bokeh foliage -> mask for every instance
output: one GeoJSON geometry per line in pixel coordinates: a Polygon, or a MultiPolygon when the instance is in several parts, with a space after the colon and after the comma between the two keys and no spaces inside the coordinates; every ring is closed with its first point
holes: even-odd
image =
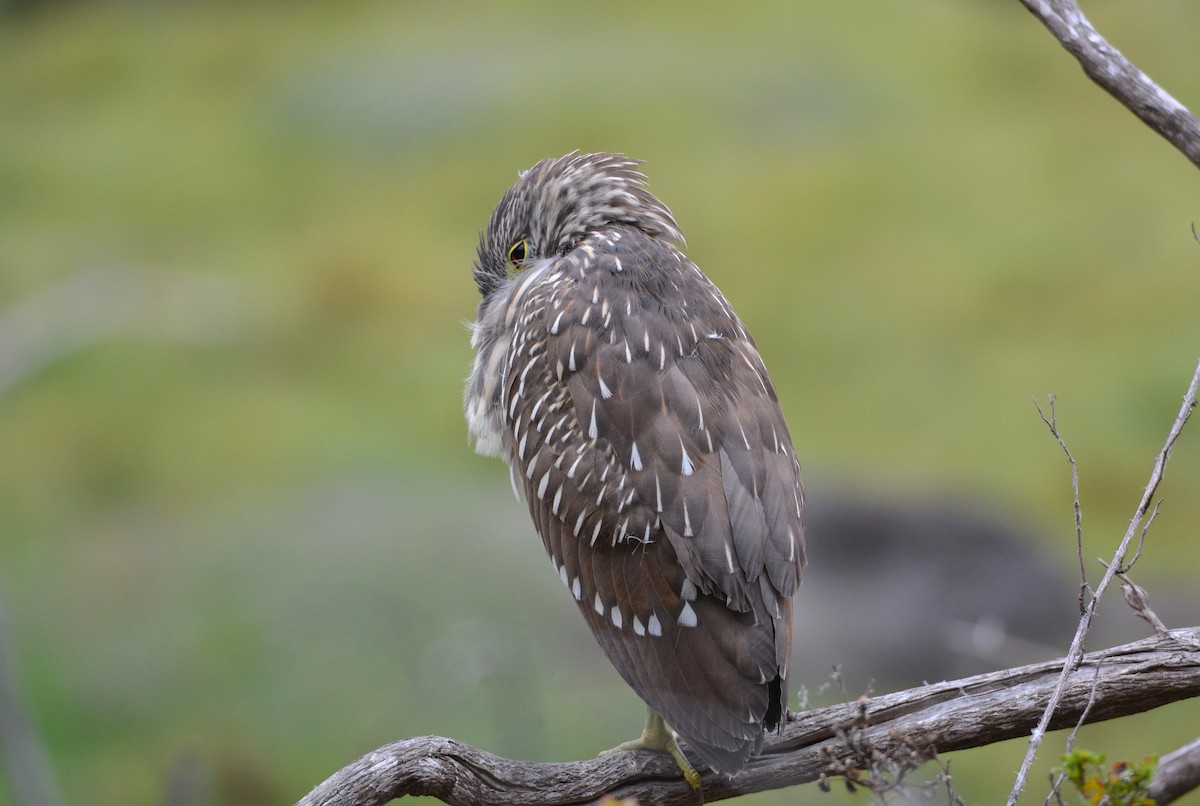
{"type": "MultiPolygon", "coordinates": [[[[1124,530],[1200,350],[1200,250],[1188,228],[1198,215],[1196,169],[1090,83],[1018,3],[958,1],[911,4],[478,4],[465,11],[434,3],[129,2],[22,4],[0,17],[0,313],[97,266],[128,271],[157,290],[125,329],[47,365],[0,398],[0,581],[20,637],[24,675],[69,801],[99,804],[159,803],[170,775],[193,775],[214,803],[288,802],[351,758],[393,738],[439,732],[509,755],[552,760],[586,756],[636,731],[641,710],[592,644],[555,581],[500,465],[469,453],[460,402],[476,295],[468,274],[478,230],[519,169],[573,149],[622,151],[647,161],[652,187],[676,212],[695,259],[723,289],[752,329],[775,377],[812,490],[845,482],[898,495],[938,491],[986,498],[1053,537],[1043,549],[1068,567],[1074,558],[1068,470],[1028,399],[1056,392],[1060,425],[1080,464],[1090,555],[1107,556],[1124,530]],[[187,310],[195,277],[217,302],[181,335],[154,312],[187,310]]],[[[1087,8],[1098,28],[1182,101],[1200,109],[1196,3],[1166,0],[1151,5],[1096,1],[1087,8]]],[[[1139,582],[1195,584],[1200,435],[1188,434],[1175,456],[1139,582]]],[[[1193,737],[1197,711],[1185,707],[1090,731],[1087,745],[1124,758],[1164,752],[1193,737]]],[[[995,803],[1023,752],[1019,742],[953,759],[963,795],[995,803]]],[[[755,802],[795,802],[787,791],[755,802]]]]}

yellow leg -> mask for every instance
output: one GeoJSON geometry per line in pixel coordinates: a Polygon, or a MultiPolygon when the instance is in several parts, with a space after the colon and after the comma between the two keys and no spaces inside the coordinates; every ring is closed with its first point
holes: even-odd
{"type": "Polygon", "coordinates": [[[623,743],[614,748],[600,753],[601,757],[612,755],[621,751],[644,749],[668,752],[674,759],[693,790],[699,791],[701,787],[701,777],[685,756],[672,733],[660,715],[648,707],[645,725],[642,735],[639,739],[623,743]]]}

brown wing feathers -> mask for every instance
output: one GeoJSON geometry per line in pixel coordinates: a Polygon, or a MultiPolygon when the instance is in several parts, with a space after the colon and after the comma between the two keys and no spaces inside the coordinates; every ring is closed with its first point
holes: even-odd
{"type": "Polygon", "coordinates": [[[733,773],[762,745],[763,724],[779,720],[790,646],[790,602],[803,560],[798,469],[773,391],[751,339],[716,289],[674,249],[627,226],[592,236],[553,267],[554,273],[520,298],[518,317],[532,317],[511,345],[503,401],[512,435],[512,456],[535,523],[565,585],[571,592],[602,647],[626,681],[716,769],[733,773]]]}

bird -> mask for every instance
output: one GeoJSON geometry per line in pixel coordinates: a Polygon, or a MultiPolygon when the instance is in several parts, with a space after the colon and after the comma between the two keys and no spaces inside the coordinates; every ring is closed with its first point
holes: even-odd
{"type": "Polygon", "coordinates": [[[480,239],[472,274],[482,298],[470,332],[475,358],[463,399],[470,440],[477,453],[506,460],[514,490],[524,501],[557,573],[615,670],[649,707],[642,737],[612,750],[646,748],[670,752],[694,789],[702,779],[679,745],[680,738],[710,770],[730,778],[761,752],[765,734],[786,722],[793,600],[805,562],[801,471],[778,397],[752,336],[721,292],[684,254],[685,238],[668,207],[650,193],[639,162],[618,154],[573,152],[536,163],[503,195],[480,239]]]}

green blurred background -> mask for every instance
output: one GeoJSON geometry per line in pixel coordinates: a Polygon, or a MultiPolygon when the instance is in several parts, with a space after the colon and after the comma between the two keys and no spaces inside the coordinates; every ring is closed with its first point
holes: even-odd
{"type": "MultiPolygon", "coordinates": [[[[1060,426],[1079,463],[1088,557],[1109,556],[1125,529],[1200,352],[1200,250],[1189,228],[1200,215],[1196,169],[1091,83],[1017,0],[931,0],[919,3],[540,3],[250,2],[0,3],[0,588],[20,655],[20,672],[68,803],[289,803],[352,758],[391,740],[428,733],[452,736],[504,755],[542,760],[586,758],[637,733],[642,709],[589,639],[498,463],[471,454],[460,409],[471,356],[465,327],[479,301],[469,273],[478,232],[519,169],[574,149],[622,151],[638,158],[690,239],[689,255],[720,285],[756,336],[790,421],[811,494],[974,502],[1011,519],[1039,541],[1030,548],[1060,575],[1070,620],[1074,551],[1069,468],[1029,399],[1056,393],[1060,426]]],[[[1117,46],[1192,109],[1200,108],[1199,5],[1192,0],[1095,0],[1086,10],[1117,46]]],[[[1166,501],[1134,578],[1180,603],[1159,613],[1174,627],[1195,624],[1200,433],[1185,434],[1163,488],[1166,501]]],[[[1082,744],[1120,759],[1166,752],[1196,737],[1200,708],[1189,703],[1084,731],[1082,744]]],[[[1020,740],[951,758],[959,792],[970,802],[999,802],[1026,747],[1020,740]]],[[[800,596],[796,652],[818,670],[850,661],[804,639],[821,629],[800,596]]],[[[892,602],[866,593],[857,611],[821,616],[850,642],[892,602]]],[[[1039,803],[1063,738],[1048,741],[1029,799],[1039,803]]],[[[763,804],[827,799],[810,786],[750,799],[763,804]]],[[[839,699],[819,676],[796,680],[818,705],[839,699]]],[[[851,669],[887,691],[888,668],[851,669]]],[[[1133,638],[1147,633],[1122,608],[1111,611],[1133,638]]],[[[817,546],[807,578],[823,574],[817,546]]]]}

